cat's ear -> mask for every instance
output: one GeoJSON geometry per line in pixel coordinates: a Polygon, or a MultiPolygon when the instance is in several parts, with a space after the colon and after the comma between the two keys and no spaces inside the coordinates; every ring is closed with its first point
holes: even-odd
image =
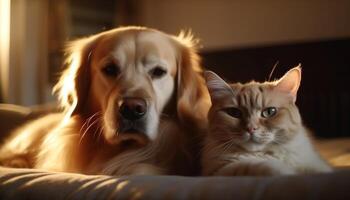
{"type": "Polygon", "coordinates": [[[219,98],[226,95],[227,94],[233,92],[230,90],[232,90],[230,86],[221,78],[215,73],[211,71],[205,71],[204,74],[204,78],[205,76],[206,83],[210,96],[212,100],[219,98]]]}
{"type": "Polygon", "coordinates": [[[279,91],[286,92],[292,95],[293,96],[293,100],[296,101],[297,93],[298,89],[300,85],[301,79],[301,65],[299,64],[298,66],[291,69],[286,73],[283,77],[276,81],[275,89],[276,89],[279,91]]]}

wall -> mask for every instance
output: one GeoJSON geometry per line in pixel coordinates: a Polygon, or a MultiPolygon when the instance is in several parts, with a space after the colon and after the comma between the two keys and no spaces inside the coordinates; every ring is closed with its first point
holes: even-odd
{"type": "MultiPolygon", "coordinates": [[[[45,27],[47,26],[47,1],[43,0],[31,0],[30,2],[25,0],[12,0],[9,8],[10,14],[10,20],[9,29],[10,37],[6,39],[9,43],[6,47],[7,53],[6,57],[1,57],[1,61],[7,60],[6,64],[1,64],[1,82],[4,102],[25,105],[31,105],[41,103],[46,101],[46,93],[48,88],[46,84],[47,76],[47,55],[46,38],[47,36],[45,27]]],[[[1,45],[5,45],[5,41],[1,41],[1,45]]]]}
{"type": "Polygon", "coordinates": [[[181,28],[191,28],[195,34],[201,38],[204,44],[205,50],[225,48],[236,48],[250,46],[258,46],[268,44],[290,43],[300,41],[324,40],[328,39],[350,37],[350,0],[344,0],[247,0],[150,0],[144,0],[138,4],[139,13],[138,16],[140,24],[147,26],[154,27],[172,33],[178,33],[181,28]]]}

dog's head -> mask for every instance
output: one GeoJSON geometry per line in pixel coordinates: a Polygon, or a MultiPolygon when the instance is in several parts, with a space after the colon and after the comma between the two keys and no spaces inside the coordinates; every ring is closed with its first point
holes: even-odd
{"type": "Polygon", "coordinates": [[[205,121],[207,109],[208,94],[201,75],[201,68],[192,37],[182,34],[176,37],[151,29],[136,27],[128,27],[126,28],[118,28],[70,43],[67,49],[67,61],[68,67],[64,72],[55,88],[59,95],[61,104],[66,108],[68,117],[78,115],[86,119],[90,117],[99,119],[102,134],[108,143],[113,144],[125,140],[133,139],[143,142],[156,138],[161,117],[175,113],[180,122],[196,123],[205,121]]]}

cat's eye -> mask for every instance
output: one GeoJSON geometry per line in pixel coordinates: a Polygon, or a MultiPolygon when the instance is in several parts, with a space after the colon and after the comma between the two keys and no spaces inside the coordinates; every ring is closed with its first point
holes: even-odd
{"type": "Polygon", "coordinates": [[[223,110],[224,112],[232,117],[237,118],[241,118],[242,116],[243,115],[241,110],[235,107],[227,107],[229,108],[224,108],[223,110]]]}
{"type": "Polygon", "coordinates": [[[158,66],[156,67],[152,69],[151,69],[149,73],[152,79],[155,79],[163,77],[167,72],[164,68],[158,66]]]}
{"type": "Polygon", "coordinates": [[[109,63],[105,65],[102,69],[102,73],[107,76],[112,77],[117,77],[115,76],[119,75],[120,71],[119,67],[113,63],[109,63]]]}
{"type": "Polygon", "coordinates": [[[261,113],[261,116],[265,118],[269,118],[274,116],[277,112],[277,108],[275,107],[269,107],[265,108],[261,113]]]}

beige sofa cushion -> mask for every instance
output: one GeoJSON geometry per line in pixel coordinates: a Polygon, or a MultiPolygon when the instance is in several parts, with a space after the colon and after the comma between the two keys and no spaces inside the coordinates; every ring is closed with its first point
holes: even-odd
{"type": "Polygon", "coordinates": [[[329,174],[319,174],[299,176],[281,176],[260,178],[254,177],[191,177],[169,176],[130,176],[122,177],[100,176],[88,176],[76,174],[46,172],[35,170],[0,168],[0,199],[47,199],[51,200],[58,199],[218,199],[222,200],[227,199],[291,199],[295,200],[308,199],[350,199],[350,193],[347,191],[350,184],[350,170],[340,171],[329,174]]]}

